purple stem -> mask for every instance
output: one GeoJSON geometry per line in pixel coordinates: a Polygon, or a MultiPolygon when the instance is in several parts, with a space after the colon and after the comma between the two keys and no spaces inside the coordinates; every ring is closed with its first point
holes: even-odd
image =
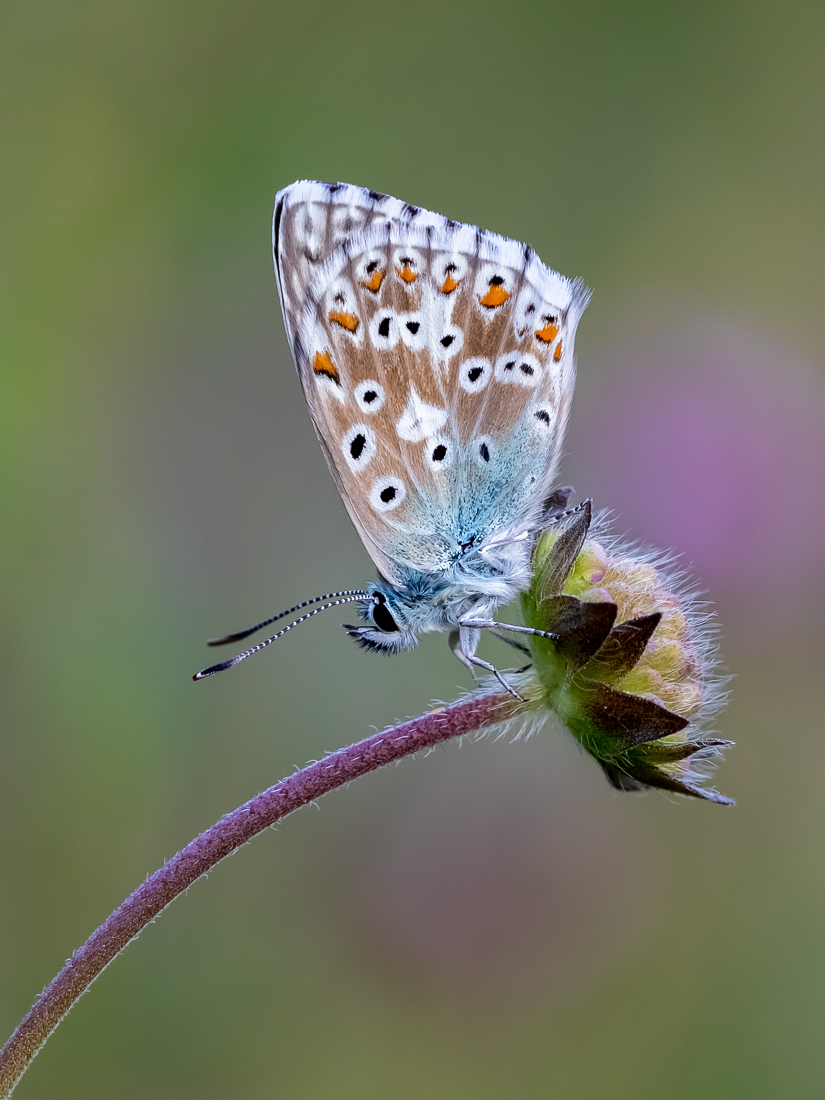
{"type": "Polygon", "coordinates": [[[360,776],[413,753],[512,717],[520,706],[511,696],[482,694],[375,735],[340,750],[286,778],[222,818],[176,854],[139,887],[107,919],[76,952],[43,992],[0,1052],[0,1099],[8,1098],[28,1066],[57,1025],[96,978],[139,932],[195,881],[260,832],[302,806],[360,776]]]}

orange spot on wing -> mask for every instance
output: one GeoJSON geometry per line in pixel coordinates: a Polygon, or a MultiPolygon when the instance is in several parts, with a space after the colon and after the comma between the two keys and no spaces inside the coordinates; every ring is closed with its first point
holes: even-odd
{"type": "Polygon", "coordinates": [[[377,292],[380,288],[384,278],[384,272],[380,270],[376,270],[368,281],[363,283],[364,287],[373,292],[377,292]]]}
{"type": "Polygon", "coordinates": [[[353,314],[336,311],[331,311],[329,315],[329,320],[334,323],[353,333],[357,330],[359,323],[358,318],[353,314]]]}
{"type": "Polygon", "coordinates": [[[485,295],[480,300],[480,304],[487,308],[495,308],[501,305],[510,298],[511,295],[499,285],[492,285],[485,295]]]}
{"type": "Polygon", "coordinates": [[[552,323],[549,323],[542,328],[536,331],[536,337],[545,343],[552,343],[558,334],[558,326],[552,323]]]}
{"type": "Polygon", "coordinates": [[[313,369],[314,373],[327,377],[340,386],[340,377],[337,369],[333,363],[329,354],[327,351],[316,353],[313,365],[313,369]]]}
{"type": "Polygon", "coordinates": [[[406,265],[398,270],[398,275],[405,283],[410,284],[418,278],[418,274],[412,271],[408,265],[406,265]]]}
{"type": "Polygon", "coordinates": [[[559,362],[562,356],[562,341],[560,340],[554,352],[553,357],[553,362],[559,362]]]}
{"type": "Polygon", "coordinates": [[[454,280],[452,276],[448,274],[441,288],[441,292],[445,294],[451,294],[458,286],[460,281],[454,280]]]}

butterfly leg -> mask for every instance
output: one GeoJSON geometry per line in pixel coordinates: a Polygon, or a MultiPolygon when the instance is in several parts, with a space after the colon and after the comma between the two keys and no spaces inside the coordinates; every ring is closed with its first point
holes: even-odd
{"type": "MultiPolygon", "coordinates": [[[[448,643],[455,656],[469,669],[474,680],[478,680],[474,665],[470,658],[466,655],[462,646],[461,632],[457,630],[449,632],[448,643]]],[[[478,644],[476,639],[476,645],[478,644]]]]}
{"type": "Polygon", "coordinates": [[[526,702],[526,699],[511,685],[500,671],[493,665],[474,655],[469,660],[475,665],[493,674],[505,690],[511,695],[521,702],[526,702]]]}
{"type": "Polygon", "coordinates": [[[462,626],[458,632],[454,631],[450,633],[450,644],[455,654],[472,672],[474,679],[478,679],[473,666],[483,669],[488,672],[493,674],[506,691],[522,702],[526,701],[508,682],[501,672],[492,664],[478,657],[475,652],[480,638],[480,630],[462,626]]]}
{"type": "Polygon", "coordinates": [[[560,636],[551,632],[535,629],[513,624],[502,623],[494,620],[473,620],[462,623],[462,627],[476,629],[489,629],[494,630],[494,628],[535,636],[556,639],[560,636]]]}

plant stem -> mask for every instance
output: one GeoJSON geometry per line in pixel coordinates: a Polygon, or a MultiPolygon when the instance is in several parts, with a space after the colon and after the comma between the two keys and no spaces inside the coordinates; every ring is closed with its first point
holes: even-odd
{"type": "Polygon", "coordinates": [[[521,708],[510,696],[489,694],[476,696],[375,735],[340,750],[287,777],[221,819],[175,855],[140,886],[105,921],[77,951],[42,993],[0,1052],[0,1100],[10,1096],[24,1072],[56,1026],[107,965],[183,891],[246,842],[293,811],[360,776],[413,753],[510,718],[521,708]]]}

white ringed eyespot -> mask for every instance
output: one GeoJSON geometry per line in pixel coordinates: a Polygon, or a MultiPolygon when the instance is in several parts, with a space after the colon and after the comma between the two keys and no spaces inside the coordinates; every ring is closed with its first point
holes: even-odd
{"type": "Polygon", "coordinates": [[[349,467],[354,473],[364,469],[370,462],[376,453],[376,439],[374,431],[369,427],[363,424],[356,424],[347,431],[342,440],[342,450],[346,461],[349,467]]]}
{"type": "Polygon", "coordinates": [[[485,388],[492,374],[492,365],[490,359],[479,357],[474,357],[464,361],[459,370],[459,384],[467,393],[476,393],[485,388]]]}
{"type": "Polygon", "coordinates": [[[370,494],[370,503],[377,512],[389,512],[399,506],[406,497],[406,488],[402,480],[398,476],[388,475],[377,479],[373,484],[370,494]]]}
{"type": "Polygon", "coordinates": [[[379,383],[371,380],[365,380],[356,386],[354,392],[354,398],[361,411],[369,415],[376,413],[383,407],[385,400],[385,391],[379,383]]]}

